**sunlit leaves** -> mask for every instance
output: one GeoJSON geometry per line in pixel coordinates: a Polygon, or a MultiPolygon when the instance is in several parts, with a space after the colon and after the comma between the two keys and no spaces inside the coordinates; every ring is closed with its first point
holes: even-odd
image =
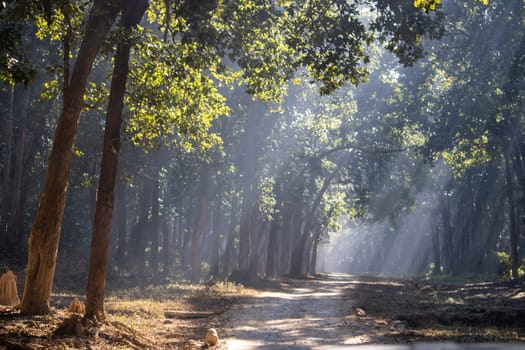
{"type": "Polygon", "coordinates": [[[41,40],[48,38],[52,41],[64,40],[68,36],[72,36],[67,39],[70,40],[77,38],[81,35],[81,26],[84,19],[85,11],[85,5],[79,2],[71,1],[64,1],[59,8],[54,9],[50,14],[45,13],[37,14],[34,21],[36,28],[36,36],[41,40]]]}
{"type": "Polygon", "coordinates": [[[91,82],[86,89],[86,93],[84,97],[85,104],[92,109],[97,109],[100,113],[104,113],[105,109],[105,105],[108,99],[109,95],[109,88],[106,83],[103,81],[99,83],[91,82]]]}
{"type": "Polygon", "coordinates": [[[415,0],[414,3],[414,7],[423,9],[426,13],[427,12],[430,10],[435,10],[437,5],[441,4],[441,0],[415,0]]]}
{"type": "Polygon", "coordinates": [[[456,176],[461,176],[467,169],[487,162],[491,160],[491,157],[487,149],[488,143],[488,138],[486,134],[471,140],[465,139],[460,140],[451,151],[443,151],[441,154],[446,163],[450,166],[456,176]]]}
{"type": "MultiPolygon", "coordinates": [[[[436,10],[436,6],[441,4],[441,0],[414,0],[414,7],[421,9],[422,9],[426,12],[433,10],[436,10]]],[[[486,6],[488,6],[489,2],[489,0],[476,0],[476,1],[481,3],[486,6]]]]}
{"type": "Polygon", "coordinates": [[[231,48],[230,58],[238,63],[242,71],[242,82],[246,87],[247,92],[264,101],[280,101],[285,94],[286,82],[293,72],[296,60],[296,54],[287,43],[287,33],[284,27],[285,20],[277,10],[273,8],[271,1],[256,2],[252,0],[244,0],[232,3],[222,14],[222,18],[214,17],[214,24],[219,32],[226,38],[225,44],[231,48]]]}
{"type": "Polygon", "coordinates": [[[58,81],[59,80],[54,79],[45,82],[41,93],[40,96],[40,100],[44,101],[53,99],[54,98],[60,93],[60,85],[58,81]]]}
{"type": "Polygon", "coordinates": [[[35,24],[37,29],[36,36],[41,40],[48,37],[53,41],[61,40],[64,33],[63,26],[64,14],[60,11],[54,12],[50,21],[47,20],[44,15],[37,15],[35,19],[35,24]]]}
{"type": "Polygon", "coordinates": [[[218,92],[215,82],[204,68],[208,65],[213,67],[218,62],[208,61],[198,53],[198,45],[193,43],[175,43],[166,45],[149,36],[144,42],[138,44],[135,51],[139,56],[134,59],[129,79],[129,91],[128,104],[130,111],[130,118],[127,129],[131,134],[134,142],[148,147],[157,147],[163,140],[172,139],[179,133],[190,139],[179,144],[184,148],[189,149],[194,144],[206,149],[218,144],[220,140],[217,135],[209,134],[208,130],[213,119],[228,112],[224,97],[218,92]]]}

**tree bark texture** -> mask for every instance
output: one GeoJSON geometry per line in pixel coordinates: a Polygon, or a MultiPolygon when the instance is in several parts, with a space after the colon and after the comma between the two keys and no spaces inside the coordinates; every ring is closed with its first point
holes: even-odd
{"type": "MultiPolygon", "coordinates": [[[[116,52],[106,120],[101,168],[91,246],[87,289],[86,294],[86,306],[85,317],[104,320],[104,296],[107,266],[109,241],[115,194],[115,187],[118,169],[118,160],[120,149],[120,130],[122,122],[122,115],[126,83],[129,70],[129,59],[132,44],[125,40],[118,43],[116,52]]],[[[143,0],[122,2],[122,23],[127,35],[133,27],[139,23],[148,5],[147,1],[143,0]]]]}
{"type": "Polygon", "coordinates": [[[22,314],[45,314],[49,312],[49,303],[55,270],[59,238],[66,198],[68,180],[74,142],[76,137],[80,113],[84,103],[83,96],[91,69],[95,58],[109,30],[115,21],[119,10],[119,1],[95,0],[89,16],[84,37],[71,76],[71,83],[64,96],[63,108],[58,123],[48,164],[44,187],[41,196],[35,220],[30,232],[27,270],[21,310],[22,314]]]}

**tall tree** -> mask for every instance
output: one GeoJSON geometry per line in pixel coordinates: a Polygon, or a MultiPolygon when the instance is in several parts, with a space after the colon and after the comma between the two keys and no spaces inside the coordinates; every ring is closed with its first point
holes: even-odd
{"type": "Polygon", "coordinates": [[[109,238],[113,211],[118,165],[118,158],[120,151],[120,133],[125,94],[129,68],[129,61],[132,44],[130,38],[133,28],[139,24],[148,6],[147,0],[122,1],[121,26],[123,30],[123,38],[118,42],[115,57],[113,74],[107,112],[101,168],[92,238],[88,281],[86,295],[86,306],[85,317],[104,320],[104,295],[107,267],[107,258],[109,243],[109,238]]]}
{"type": "Polygon", "coordinates": [[[49,160],[44,186],[35,220],[31,229],[29,240],[29,248],[27,270],[23,297],[21,305],[21,312],[25,314],[44,314],[49,312],[49,304],[56,265],[56,259],[67,190],[68,177],[80,113],[84,105],[83,97],[89,75],[95,58],[111,27],[114,23],[119,11],[119,1],[96,0],[91,9],[87,23],[85,34],[69,81],[68,87],[63,96],[63,108],[59,119],[49,160]]]}

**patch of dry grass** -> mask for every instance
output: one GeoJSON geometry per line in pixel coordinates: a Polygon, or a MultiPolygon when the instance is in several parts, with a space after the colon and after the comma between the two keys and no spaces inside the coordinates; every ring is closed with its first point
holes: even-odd
{"type": "Polygon", "coordinates": [[[83,300],[85,296],[68,293],[57,293],[52,296],[53,314],[45,316],[21,316],[18,311],[12,308],[0,308],[0,350],[4,345],[9,348],[16,347],[24,349],[45,348],[83,349],[87,348],[108,349],[180,349],[188,339],[202,339],[208,328],[220,328],[220,322],[215,318],[189,320],[167,319],[164,314],[168,310],[190,311],[209,310],[217,313],[224,311],[228,306],[242,298],[257,293],[255,290],[247,289],[241,285],[223,281],[206,285],[195,285],[180,283],[129,289],[109,292],[105,302],[107,320],[100,330],[98,339],[67,336],[54,336],[54,332],[62,321],[71,313],[65,311],[73,298],[83,300]]]}
{"type": "MultiPolygon", "coordinates": [[[[105,303],[106,313],[113,319],[146,334],[157,331],[160,336],[173,333],[173,323],[178,321],[165,319],[165,312],[169,310],[186,311],[212,311],[218,313],[223,312],[227,307],[241,298],[257,294],[256,290],[246,288],[242,285],[226,281],[220,281],[210,285],[199,284],[173,283],[167,285],[151,286],[142,289],[134,288],[110,293],[105,303]]],[[[191,321],[180,321],[185,324],[179,328],[184,329],[191,333],[191,321]]]]}

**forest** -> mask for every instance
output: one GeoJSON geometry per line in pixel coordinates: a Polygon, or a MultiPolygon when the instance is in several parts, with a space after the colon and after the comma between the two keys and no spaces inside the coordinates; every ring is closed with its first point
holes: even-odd
{"type": "Polygon", "coordinates": [[[21,292],[19,310],[21,315],[45,315],[51,311],[55,291],[76,290],[85,302],[84,319],[104,321],[107,287],[140,288],[177,283],[201,284],[229,280],[247,286],[281,278],[305,279],[331,272],[413,278],[483,279],[487,281],[523,284],[525,273],[525,104],[525,3],[520,0],[304,0],[196,0],[8,0],[0,2],[0,272],[14,271],[21,292]]]}

